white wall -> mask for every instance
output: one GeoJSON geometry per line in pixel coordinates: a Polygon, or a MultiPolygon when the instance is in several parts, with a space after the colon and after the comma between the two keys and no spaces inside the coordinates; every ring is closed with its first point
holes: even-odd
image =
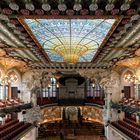
{"type": "Polygon", "coordinates": [[[30,131],[22,138],[20,139],[23,140],[36,140],[37,136],[37,128],[32,128],[34,129],[30,129],[32,130],[30,131]]]}
{"type": "Polygon", "coordinates": [[[22,83],[20,87],[21,94],[21,98],[25,103],[29,103],[31,100],[31,94],[30,85],[30,81],[33,82],[31,80],[32,76],[32,72],[30,71],[27,72],[22,75],[22,83]]]}
{"type": "Polygon", "coordinates": [[[108,133],[107,140],[122,140],[122,138],[119,134],[114,131],[109,127],[107,127],[108,131],[108,133]]]}

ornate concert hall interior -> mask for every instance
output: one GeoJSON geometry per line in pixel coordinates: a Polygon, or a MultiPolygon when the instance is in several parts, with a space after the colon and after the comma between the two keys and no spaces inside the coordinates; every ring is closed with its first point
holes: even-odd
{"type": "Polygon", "coordinates": [[[140,140],[140,0],[0,0],[0,140],[92,140],[140,140]]]}

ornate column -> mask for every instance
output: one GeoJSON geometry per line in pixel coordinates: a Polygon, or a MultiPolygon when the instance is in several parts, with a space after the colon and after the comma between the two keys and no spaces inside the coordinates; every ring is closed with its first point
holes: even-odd
{"type": "Polygon", "coordinates": [[[104,127],[105,131],[105,135],[108,139],[109,135],[109,132],[108,123],[111,119],[111,114],[110,116],[111,112],[111,106],[110,108],[111,97],[112,93],[105,93],[105,105],[103,111],[104,125],[105,129],[104,127]]]}
{"type": "Polygon", "coordinates": [[[110,105],[111,97],[112,93],[107,93],[107,119],[110,120],[111,118],[110,113],[111,109],[110,105]]]}
{"type": "Polygon", "coordinates": [[[8,83],[8,99],[11,99],[11,85],[12,84],[8,83]]]}
{"type": "Polygon", "coordinates": [[[130,87],[130,91],[131,97],[135,97],[135,92],[133,91],[135,91],[134,87],[134,83],[135,82],[131,83],[130,87]]]}

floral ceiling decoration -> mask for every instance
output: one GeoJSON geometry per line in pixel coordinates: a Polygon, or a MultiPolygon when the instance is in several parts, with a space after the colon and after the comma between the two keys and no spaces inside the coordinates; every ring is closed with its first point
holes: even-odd
{"type": "Polygon", "coordinates": [[[6,55],[6,52],[2,49],[0,49],[0,57],[6,55]]]}
{"type": "Polygon", "coordinates": [[[134,57],[136,58],[131,58],[123,60],[120,61],[116,63],[117,65],[122,66],[128,67],[132,69],[133,69],[137,68],[140,64],[140,57],[134,57]]]}
{"type": "Polygon", "coordinates": [[[9,58],[4,58],[2,59],[1,57],[0,61],[0,65],[1,64],[4,66],[6,62],[6,68],[9,69],[13,68],[14,67],[18,67],[20,70],[20,68],[24,68],[26,65],[26,63],[22,61],[17,60],[9,58]]]}
{"type": "Polygon", "coordinates": [[[131,73],[128,73],[124,75],[124,80],[130,83],[135,83],[136,84],[140,83],[140,76],[137,76],[131,73]]]}
{"type": "Polygon", "coordinates": [[[87,78],[92,79],[90,80],[96,84],[99,84],[103,89],[104,87],[104,89],[106,93],[111,93],[109,92],[113,89],[118,89],[119,87],[119,75],[120,77],[119,73],[118,73],[114,70],[107,70],[99,69],[96,69],[92,70],[78,70],[77,73],[78,71],[80,75],[87,78]]]}
{"type": "Polygon", "coordinates": [[[140,49],[139,49],[134,53],[138,56],[140,56],[140,49]]]}
{"type": "Polygon", "coordinates": [[[8,77],[15,83],[19,80],[18,76],[14,70],[12,70],[8,72],[8,77]]]}

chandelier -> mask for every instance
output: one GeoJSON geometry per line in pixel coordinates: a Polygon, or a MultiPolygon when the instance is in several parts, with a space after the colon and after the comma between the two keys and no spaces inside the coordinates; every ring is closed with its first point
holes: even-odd
{"type": "Polygon", "coordinates": [[[124,80],[129,82],[132,83],[132,82],[136,83],[140,83],[140,76],[136,77],[138,76],[131,74],[125,74],[124,76],[124,80]]]}
{"type": "Polygon", "coordinates": [[[16,73],[12,70],[8,72],[7,64],[5,60],[4,61],[4,67],[3,72],[1,69],[0,72],[0,84],[3,85],[7,85],[11,83],[15,83],[18,79],[18,77],[16,73]]]}
{"type": "Polygon", "coordinates": [[[4,74],[4,76],[1,76],[0,79],[0,83],[3,85],[7,85],[11,83],[15,83],[18,79],[17,75],[13,73],[14,74],[11,74],[7,73],[9,74],[4,74]]]}
{"type": "Polygon", "coordinates": [[[75,44],[75,45],[73,44],[71,45],[61,45],[54,48],[54,52],[55,52],[62,56],[64,60],[64,62],[66,62],[70,64],[74,64],[79,61],[80,56],[86,53],[89,49],[88,47],[80,45],[75,44]]]}

